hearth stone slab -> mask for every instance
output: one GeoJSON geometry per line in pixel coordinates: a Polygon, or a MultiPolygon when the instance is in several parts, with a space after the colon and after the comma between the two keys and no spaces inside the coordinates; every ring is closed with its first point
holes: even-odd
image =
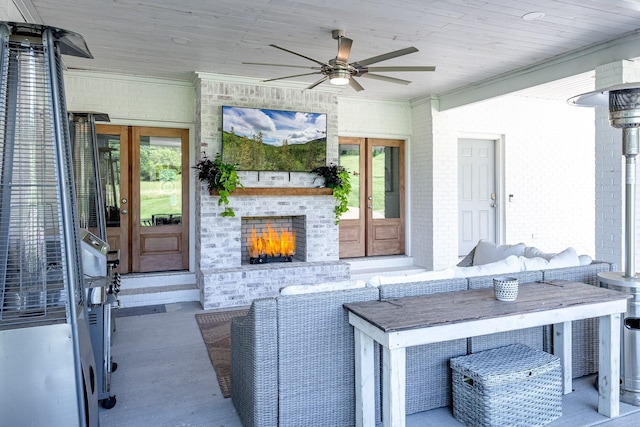
{"type": "Polygon", "coordinates": [[[250,305],[254,299],[278,295],[281,288],[291,285],[310,285],[327,282],[350,280],[350,264],[343,261],[324,261],[322,262],[300,262],[260,265],[247,265],[237,268],[209,269],[200,271],[197,278],[201,291],[201,300],[204,310],[213,309],[246,306],[250,305]]]}

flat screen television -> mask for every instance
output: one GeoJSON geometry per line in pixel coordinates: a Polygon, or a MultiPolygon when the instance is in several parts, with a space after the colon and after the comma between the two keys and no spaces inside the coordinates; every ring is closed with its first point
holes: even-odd
{"type": "Polygon", "coordinates": [[[222,106],[223,115],[222,154],[223,161],[237,164],[239,170],[262,171],[310,171],[315,168],[326,164],[326,114],[318,113],[222,106]]]}

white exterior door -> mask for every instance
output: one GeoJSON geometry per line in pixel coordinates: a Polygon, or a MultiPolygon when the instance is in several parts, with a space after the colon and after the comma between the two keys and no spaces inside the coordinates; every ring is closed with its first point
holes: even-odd
{"type": "Polygon", "coordinates": [[[473,249],[480,239],[496,242],[496,198],[495,148],[496,142],[492,140],[474,139],[458,139],[458,162],[459,168],[458,173],[459,193],[459,255],[464,256],[473,249]]]}

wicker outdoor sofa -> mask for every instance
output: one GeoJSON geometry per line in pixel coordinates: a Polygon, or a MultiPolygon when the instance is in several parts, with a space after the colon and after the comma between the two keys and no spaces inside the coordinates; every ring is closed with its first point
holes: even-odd
{"type": "MultiPolygon", "coordinates": [[[[342,305],[349,302],[395,298],[492,286],[492,276],[483,276],[388,284],[361,288],[272,297],[254,300],[247,315],[231,320],[231,377],[232,399],[244,427],[297,426],[314,425],[342,427],[354,425],[354,354],[353,331],[342,305]]],[[[451,375],[448,361],[453,357],[517,342],[542,350],[551,351],[552,330],[549,326],[426,345],[407,349],[406,413],[411,414],[449,405],[451,401],[451,375]]],[[[573,323],[573,377],[580,377],[597,371],[598,349],[597,318],[573,323]]],[[[598,286],[597,273],[612,270],[616,266],[605,262],[594,261],[587,265],[508,274],[523,283],[564,279],[583,282],[598,286]]],[[[379,420],[380,401],[376,405],[379,420]]],[[[379,391],[379,377],[375,386],[379,391]]],[[[381,363],[377,352],[376,363],[381,363]]]]}

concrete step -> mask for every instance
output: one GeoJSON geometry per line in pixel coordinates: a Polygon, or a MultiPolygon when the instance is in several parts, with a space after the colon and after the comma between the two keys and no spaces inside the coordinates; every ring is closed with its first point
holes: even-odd
{"type": "Polygon", "coordinates": [[[121,289],[118,296],[120,307],[133,307],[182,302],[200,301],[200,291],[196,284],[194,273],[186,272],[164,272],[160,273],[139,273],[122,275],[121,285],[121,289]]]}

